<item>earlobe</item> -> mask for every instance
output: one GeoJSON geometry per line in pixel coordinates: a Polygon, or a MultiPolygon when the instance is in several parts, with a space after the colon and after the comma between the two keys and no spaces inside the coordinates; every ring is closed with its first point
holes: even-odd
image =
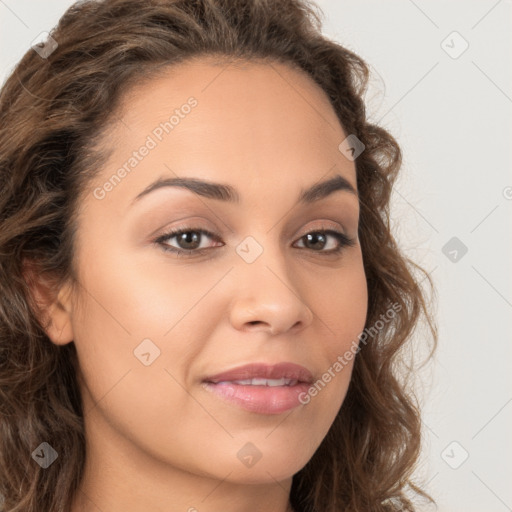
{"type": "Polygon", "coordinates": [[[46,333],[52,342],[58,345],[64,345],[72,341],[74,337],[71,320],[70,309],[66,302],[61,302],[60,298],[61,294],[59,293],[57,301],[52,304],[48,311],[48,326],[46,329],[46,333]]]}
{"type": "Polygon", "coordinates": [[[67,284],[60,288],[57,293],[52,285],[52,281],[45,277],[37,270],[37,266],[34,263],[25,261],[23,265],[23,275],[30,291],[33,305],[36,309],[34,312],[47,335],[54,344],[63,345],[73,341],[74,336],[71,319],[71,305],[69,289],[67,284]]]}

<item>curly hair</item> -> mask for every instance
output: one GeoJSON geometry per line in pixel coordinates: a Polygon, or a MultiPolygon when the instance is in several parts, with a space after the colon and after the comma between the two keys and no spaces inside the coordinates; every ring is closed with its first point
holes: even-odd
{"type": "Polygon", "coordinates": [[[77,353],[73,342],[60,347],[50,342],[39,314],[25,270],[29,261],[55,288],[76,277],[74,244],[80,199],[108,156],[97,147],[107,128],[116,121],[113,113],[131,86],[150,79],[170,66],[201,56],[286,63],[304,71],[326,93],[346,133],[355,135],[366,147],[355,161],[360,205],[359,233],[369,294],[366,327],[373,327],[392,302],[398,312],[378,330],[357,354],[347,395],[326,437],[308,463],[293,476],[290,500],[296,511],[319,512],[388,512],[394,510],[415,511],[414,497],[432,498],[411,480],[421,449],[421,420],[418,399],[406,382],[413,369],[405,363],[403,352],[422,318],[426,319],[432,345],[431,356],[437,344],[437,330],[422,281],[433,282],[427,272],[402,253],[390,228],[390,194],[401,165],[401,150],[395,139],[384,129],[368,121],[363,98],[371,73],[362,58],[321,34],[321,13],[316,5],[305,0],[83,0],[70,7],[50,34],[59,46],[47,47],[48,56],[29,48],[0,90],[0,492],[6,512],[67,512],[81,480],[85,459],[85,436],[81,398],[77,382],[77,353]],[[43,439],[65,456],[45,470],[35,463],[30,455],[43,439]]]}

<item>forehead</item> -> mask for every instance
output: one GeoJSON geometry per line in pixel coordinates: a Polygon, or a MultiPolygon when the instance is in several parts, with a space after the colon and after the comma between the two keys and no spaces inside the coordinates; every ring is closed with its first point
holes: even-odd
{"type": "Polygon", "coordinates": [[[253,60],[233,59],[209,56],[191,58],[181,63],[161,68],[147,79],[143,79],[140,85],[132,84],[124,97],[121,109],[128,120],[132,112],[136,118],[140,108],[147,112],[147,106],[164,101],[163,109],[168,101],[177,101],[180,96],[193,94],[211,110],[216,106],[220,110],[230,112],[240,106],[248,114],[260,109],[280,104],[278,111],[291,107],[297,108],[296,115],[301,114],[308,117],[317,116],[319,120],[334,127],[339,123],[326,94],[312,79],[306,72],[293,64],[258,58],[253,60]]]}
{"type": "Polygon", "coordinates": [[[135,86],[123,98],[120,108],[114,117],[115,123],[105,141],[113,150],[101,179],[105,181],[114,172],[133,158],[133,153],[151,140],[152,151],[136,163],[136,172],[131,171],[116,190],[114,196],[127,202],[158,176],[190,176],[230,183],[244,195],[244,188],[263,182],[294,194],[297,183],[303,188],[333,173],[344,175],[356,189],[355,166],[339,152],[339,144],[347,137],[325,93],[305,72],[280,62],[256,61],[224,61],[202,58],[171,66],[160,71],[158,75],[135,86]]]}

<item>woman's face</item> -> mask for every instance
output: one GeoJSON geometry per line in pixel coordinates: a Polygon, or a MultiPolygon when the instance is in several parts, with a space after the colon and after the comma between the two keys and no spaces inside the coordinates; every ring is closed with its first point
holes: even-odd
{"type": "Polygon", "coordinates": [[[76,249],[80,296],[70,303],[70,322],[83,380],[81,386],[90,457],[109,457],[110,464],[147,464],[235,482],[260,483],[288,479],[308,462],[328,431],[344,399],[349,384],[353,361],[332,370],[363,330],[367,311],[367,287],[358,235],[359,206],[354,162],[338,149],[347,136],[322,90],[301,73],[280,63],[219,66],[204,60],[183,64],[133,90],[125,99],[116,125],[103,142],[114,151],[81,204],[76,249]],[[169,185],[147,190],[155,181],[179,178],[224,185],[236,198],[205,184],[193,189],[169,185]],[[305,367],[314,383],[330,370],[314,396],[306,393],[308,375],[286,366],[264,369],[284,362],[305,367]],[[216,375],[253,363],[261,364],[260,373],[244,372],[212,379],[216,375]],[[302,192],[338,176],[338,187],[320,188],[300,201],[302,192]],[[356,240],[354,245],[343,246],[334,233],[356,240]],[[277,380],[233,384],[254,377],[277,380]],[[185,230],[183,235],[164,237],[171,230],[185,230]]]}

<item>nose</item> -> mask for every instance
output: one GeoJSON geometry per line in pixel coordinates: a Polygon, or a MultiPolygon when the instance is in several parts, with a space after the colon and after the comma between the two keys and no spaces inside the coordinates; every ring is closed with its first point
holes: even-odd
{"type": "Polygon", "coordinates": [[[310,325],[313,319],[313,313],[306,302],[298,279],[287,265],[282,255],[278,254],[271,255],[267,249],[255,262],[249,264],[244,261],[238,262],[237,267],[233,273],[237,289],[231,302],[230,321],[234,328],[241,331],[266,331],[273,336],[293,330],[301,330],[310,325]]]}

